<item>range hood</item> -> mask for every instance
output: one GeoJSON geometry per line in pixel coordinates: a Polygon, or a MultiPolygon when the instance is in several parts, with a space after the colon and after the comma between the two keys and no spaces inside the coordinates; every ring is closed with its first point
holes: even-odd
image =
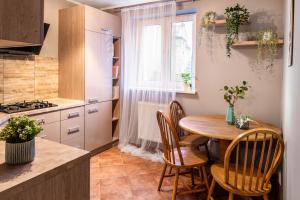
{"type": "MultiPolygon", "coordinates": [[[[39,55],[42,47],[42,45],[38,45],[36,46],[32,46],[14,47],[4,48],[0,48],[0,54],[20,55],[39,55]]],[[[46,37],[47,33],[49,29],[50,24],[46,23],[44,23],[44,40],[46,37]]]]}

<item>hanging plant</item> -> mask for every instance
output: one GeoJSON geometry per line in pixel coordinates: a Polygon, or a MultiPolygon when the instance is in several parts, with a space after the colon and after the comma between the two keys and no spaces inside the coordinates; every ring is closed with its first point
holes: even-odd
{"type": "Polygon", "coordinates": [[[269,64],[268,67],[272,67],[274,65],[274,61],[276,56],[278,52],[278,36],[273,30],[269,29],[268,30],[260,31],[257,35],[258,42],[257,57],[257,62],[260,64],[263,60],[267,60],[269,64]]]}
{"type": "Polygon", "coordinates": [[[234,41],[238,39],[239,29],[240,31],[240,26],[245,24],[249,23],[249,19],[250,13],[247,8],[244,7],[246,6],[241,6],[238,4],[234,7],[227,7],[226,10],[225,14],[226,18],[226,38],[227,42],[226,44],[227,56],[230,57],[231,55],[231,47],[234,42],[234,41]]]}

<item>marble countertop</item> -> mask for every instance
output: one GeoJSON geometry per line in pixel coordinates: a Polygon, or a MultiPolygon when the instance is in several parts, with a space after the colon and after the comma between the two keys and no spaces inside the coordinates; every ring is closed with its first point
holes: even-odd
{"type": "Polygon", "coordinates": [[[70,108],[77,107],[85,105],[85,102],[81,100],[68,99],[60,98],[56,98],[52,99],[45,99],[50,102],[59,105],[54,107],[49,108],[39,109],[22,112],[10,114],[0,112],[0,126],[7,122],[7,121],[12,117],[23,115],[33,115],[45,113],[54,111],[67,109],[70,108]]]}
{"type": "Polygon", "coordinates": [[[4,195],[12,190],[16,191],[25,187],[32,187],[41,181],[45,181],[50,177],[52,177],[73,166],[77,163],[81,162],[86,159],[90,159],[90,155],[89,152],[79,149],[40,138],[36,138],[35,144],[36,148],[36,155],[34,161],[30,163],[21,165],[9,165],[5,164],[5,142],[0,142],[0,196],[4,195]]]}

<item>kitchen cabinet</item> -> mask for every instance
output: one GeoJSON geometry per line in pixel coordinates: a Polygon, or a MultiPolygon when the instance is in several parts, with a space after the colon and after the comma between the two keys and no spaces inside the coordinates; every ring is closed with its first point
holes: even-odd
{"type": "Polygon", "coordinates": [[[85,100],[85,129],[84,133],[85,149],[90,151],[101,147],[112,142],[112,91],[113,79],[112,75],[113,57],[113,46],[114,38],[121,36],[121,21],[120,17],[86,6],[81,5],[63,9],[59,11],[59,97],[64,98],[85,100]]]}
{"type": "Polygon", "coordinates": [[[60,143],[61,139],[60,138],[60,111],[54,111],[56,112],[52,112],[38,115],[31,116],[31,118],[36,119],[43,129],[41,133],[39,133],[38,137],[39,137],[53,141],[60,143]]]}
{"type": "Polygon", "coordinates": [[[97,32],[102,29],[111,30],[114,37],[121,37],[121,21],[119,17],[100,10],[96,9],[92,7],[86,6],[85,9],[85,26],[86,30],[97,32]]]}
{"type": "Polygon", "coordinates": [[[44,35],[44,0],[1,0],[0,3],[0,47],[7,47],[30,46],[39,45],[43,43],[44,35]]]}
{"type": "Polygon", "coordinates": [[[112,69],[113,45],[113,39],[110,31],[104,31],[106,30],[98,32],[86,31],[85,38],[86,47],[85,50],[85,97],[86,103],[95,103],[99,102],[108,101],[112,99],[112,69]]]}
{"type": "Polygon", "coordinates": [[[103,14],[105,17],[101,18],[102,14],[96,14],[100,13],[104,12],[87,6],[80,5],[69,8],[63,9],[59,11],[59,97],[73,99],[84,100],[88,103],[94,103],[108,100],[112,98],[112,71],[113,49],[113,37],[118,37],[121,33],[121,18],[108,13],[103,14]],[[112,21],[106,22],[109,17],[112,21]]]}
{"type": "Polygon", "coordinates": [[[61,120],[62,118],[61,125],[61,143],[64,144],[78,148],[83,149],[84,149],[84,107],[81,107],[77,108],[69,109],[61,111],[61,120]]]}
{"type": "Polygon", "coordinates": [[[105,145],[111,142],[112,142],[112,125],[111,121],[112,115],[112,104],[111,100],[106,102],[99,103],[87,105],[85,107],[85,149],[89,151],[93,150],[97,148],[105,145]]]}

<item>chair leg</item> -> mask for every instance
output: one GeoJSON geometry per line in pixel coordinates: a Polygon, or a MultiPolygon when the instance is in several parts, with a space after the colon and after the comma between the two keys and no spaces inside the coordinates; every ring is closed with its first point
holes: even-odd
{"type": "Polygon", "coordinates": [[[263,197],[264,200],[269,200],[268,194],[265,194],[263,197]]]}
{"type": "Polygon", "coordinates": [[[192,167],[191,172],[191,180],[193,187],[195,185],[194,176],[194,171],[192,167]]]}
{"type": "Polygon", "coordinates": [[[158,191],[160,191],[162,184],[165,174],[167,168],[167,164],[165,163],[163,167],[163,169],[160,179],[158,189],[158,191]]]}
{"type": "MultiPolygon", "coordinates": [[[[209,190],[209,186],[208,181],[206,170],[204,166],[201,167],[202,171],[204,180],[204,182],[206,186],[207,190],[209,190]]],[[[201,170],[198,172],[201,173],[201,170]]]]}
{"type": "Polygon", "coordinates": [[[208,193],[207,200],[211,200],[212,194],[215,187],[216,182],[215,179],[213,179],[208,193]]]}
{"type": "Polygon", "coordinates": [[[169,176],[172,172],[172,167],[170,165],[169,172],[169,176]]]}
{"type": "Polygon", "coordinates": [[[234,200],[234,195],[231,191],[229,194],[229,196],[228,200],[234,200]]]}
{"type": "Polygon", "coordinates": [[[179,173],[179,169],[177,168],[176,167],[175,176],[173,189],[172,200],[176,200],[177,190],[178,185],[179,173]]]}

